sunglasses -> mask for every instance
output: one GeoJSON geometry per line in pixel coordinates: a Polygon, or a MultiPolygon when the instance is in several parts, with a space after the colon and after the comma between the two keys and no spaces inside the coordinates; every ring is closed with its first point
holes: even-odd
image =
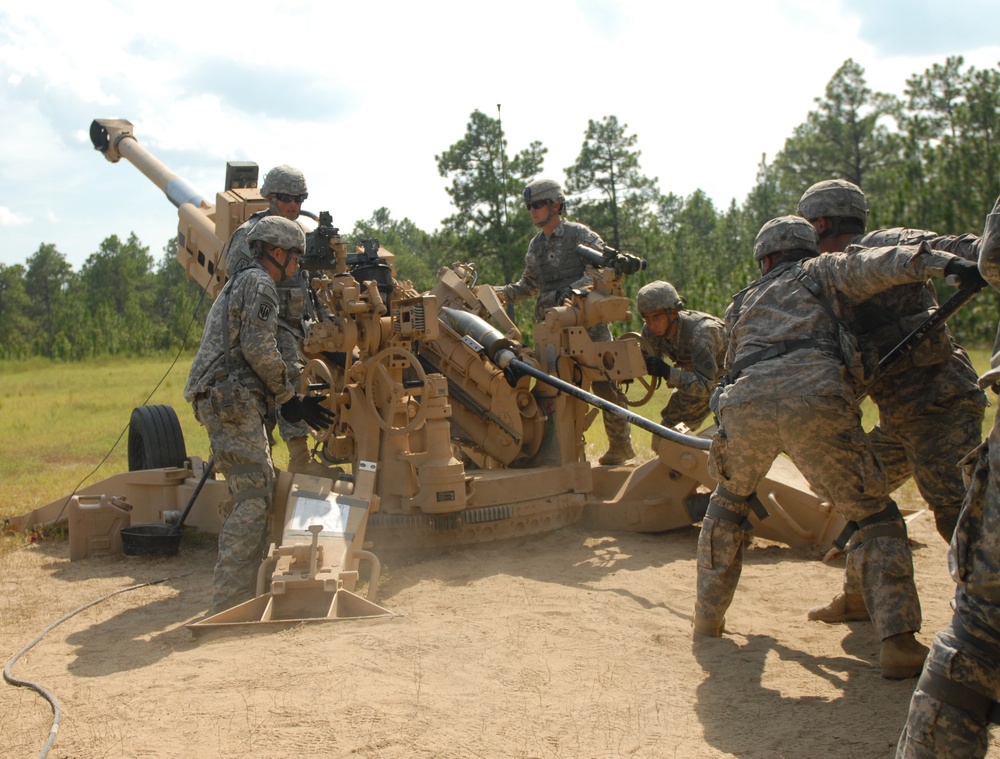
{"type": "Polygon", "coordinates": [[[546,206],[548,206],[550,201],[546,200],[541,200],[537,201],[526,203],[526,208],[529,210],[537,210],[546,206]]]}
{"type": "Polygon", "coordinates": [[[299,195],[293,195],[285,193],[274,193],[274,197],[279,201],[288,203],[289,202],[299,203],[300,204],[308,198],[308,194],[304,193],[299,195]]]}

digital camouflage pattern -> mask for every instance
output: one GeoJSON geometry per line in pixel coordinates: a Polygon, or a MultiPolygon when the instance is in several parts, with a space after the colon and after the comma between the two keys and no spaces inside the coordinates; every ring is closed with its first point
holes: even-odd
{"type": "MultiPolygon", "coordinates": [[[[970,689],[984,710],[993,707],[995,718],[1000,718],[1000,597],[1000,426],[995,423],[987,442],[972,459],[974,467],[969,489],[952,540],[948,563],[958,588],[952,605],[963,632],[958,630],[954,621],[936,635],[925,663],[925,670],[911,698],[907,720],[897,747],[896,759],[940,759],[944,757],[979,759],[987,754],[989,723],[987,718],[954,704],[957,700],[940,691],[937,697],[927,691],[935,689],[924,685],[928,671],[951,683],[970,689]]],[[[1000,290],[1000,205],[1000,200],[987,219],[979,257],[980,271],[993,288],[1000,290]]],[[[991,361],[991,369],[980,378],[980,386],[995,389],[1000,372],[1000,353],[995,353],[991,361]]]]}
{"type": "Polygon", "coordinates": [[[767,222],[762,226],[755,239],[753,248],[754,260],[759,263],[765,256],[776,253],[795,251],[807,251],[815,255],[819,254],[817,234],[811,223],[798,216],[790,215],[773,219],[767,222]]]}
{"type": "MultiPolygon", "coordinates": [[[[869,394],[879,410],[879,423],[872,432],[873,444],[889,475],[891,489],[897,488],[911,476],[935,517],[938,530],[945,540],[950,540],[966,490],[958,461],[980,442],[986,398],[978,386],[976,372],[963,348],[954,342],[946,326],[932,334],[869,388],[869,394]]],[[[926,282],[892,287],[853,307],[849,323],[864,348],[880,359],[933,313],[938,305],[933,286],[926,282]]],[[[856,241],[862,248],[926,243],[936,250],[945,250],[969,260],[977,260],[980,239],[974,235],[940,236],[931,231],[898,228],[873,231],[856,241]]]]}
{"type": "Polygon", "coordinates": [[[682,309],[685,305],[683,299],[671,283],[662,280],[658,280],[649,283],[640,288],[636,295],[636,308],[642,316],[661,310],[665,311],[682,309]]]}
{"type": "Polygon", "coordinates": [[[856,219],[862,223],[862,229],[867,223],[869,210],[866,198],[863,192],[857,185],[842,179],[820,181],[809,187],[802,196],[797,207],[798,214],[808,220],[813,221],[822,217],[856,219]]]}
{"type": "Polygon", "coordinates": [[[191,368],[183,396],[193,404],[196,417],[207,429],[217,470],[226,479],[234,504],[219,536],[219,555],[215,572],[213,609],[217,611],[253,597],[265,534],[273,471],[264,420],[271,398],[280,405],[295,395],[275,339],[277,324],[277,294],[271,277],[255,262],[227,280],[226,285],[209,310],[202,341],[191,368]],[[228,334],[223,330],[224,317],[228,322],[228,334]],[[225,347],[227,340],[229,351],[228,368],[225,347]]]}
{"type": "MultiPolygon", "coordinates": [[[[549,238],[541,231],[531,241],[526,255],[524,271],[518,281],[498,288],[507,303],[518,303],[536,295],[535,318],[540,322],[548,309],[560,305],[556,297],[571,289],[582,288],[593,284],[586,272],[587,263],[574,251],[579,243],[603,251],[604,243],[601,237],[584,225],[563,220],[554,229],[549,238]]],[[[630,426],[625,419],[607,412],[602,412],[604,424],[609,440],[609,450],[630,454],[626,458],[632,458],[630,426]]],[[[592,393],[608,401],[624,407],[626,398],[611,382],[595,382],[592,386],[592,393]]],[[[600,324],[588,329],[588,334],[594,341],[609,341],[613,338],[607,324],[600,324]]]]}
{"type": "Polygon", "coordinates": [[[575,252],[577,245],[583,244],[601,251],[605,245],[602,238],[584,225],[563,220],[555,228],[549,238],[541,231],[532,239],[525,257],[524,271],[518,281],[503,286],[500,290],[506,302],[517,304],[537,295],[535,319],[540,322],[549,308],[559,305],[556,301],[556,296],[570,289],[582,288],[592,284],[592,280],[586,273],[587,263],[575,252]]]}
{"type": "MultiPolygon", "coordinates": [[[[708,471],[726,490],[739,495],[752,494],[780,453],[787,453],[816,494],[833,505],[848,522],[863,519],[883,510],[893,503],[886,494],[884,475],[862,429],[858,406],[839,397],[802,395],[775,399],[763,393],[759,400],[719,409],[720,432],[713,441],[708,471]]],[[[888,536],[865,539],[875,525],[858,531],[859,546],[852,551],[860,570],[861,592],[869,609],[877,610],[873,619],[879,639],[920,629],[921,616],[908,541],[888,536]]],[[[696,614],[701,619],[721,621],[733,597],[742,567],[743,531],[737,523],[706,516],[699,534],[696,614]]],[[[717,491],[711,495],[712,504],[745,518],[749,505],[725,498],[717,491]]],[[[896,521],[903,535],[906,532],[901,516],[896,521]]]]}
{"type": "Polygon", "coordinates": [[[273,468],[261,409],[249,398],[241,398],[229,413],[222,412],[216,400],[212,396],[195,401],[195,417],[206,427],[217,470],[225,477],[234,504],[219,534],[219,551],[213,579],[213,614],[255,597],[257,571],[265,554],[270,511],[273,468]]]}
{"type": "Polygon", "coordinates": [[[565,205],[566,199],[560,184],[554,180],[543,178],[539,178],[526,185],[523,196],[526,203],[542,200],[548,200],[565,205]]]}
{"type": "Polygon", "coordinates": [[[229,279],[209,311],[200,347],[193,361],[184,392],[185,399],[192,402],[199,396],[215,388],[228,378],[252,396],[260,408],[266,408],[265,398],[273,396],[279,405],[291,398],[295,393],[288,380],[286,367],[278,351],[275,336],[277,325],[277,293],[273,281],[260,264],[255,263],[229,279]],[[223,319],[228,318],[228,335],[223,334],[223,319]],[[225,343],[228,339],[229,365],[227,370],[225,343]]]}
{"type": "Polygon", "coordinates": [[[724,323],[716,317],[702,312],[684,309],[677,312],[676,328],[661,336],[654,335],[645,325],[641,332],[656,354],[669,358],[673,365],[665,384],[673,390],[666,405],[661,411],[661,424],[670,427],[682,423],[695,430],[710,413],[709,400],[724,370],[727,343],[724,323]]]}
{"type": "MultiPolygon", "coordinates": [[[[848,254],[827,254],[794,263],[780,262],[736,296],[726,313],[728,383],[713,402],[720,426],[710,452],[710,473],[730,495],[750,497],[780,451],[787,453],[817,494],[830,501],[849,522],[864,519],[891,507],[883,472],[862,429],[860,413],[836,339],[837,324],[834,315],[842,319],[851,306],[893,285],[924,280],[930,274],[941,276],[951,256],[922,247],[894,247],[848,254]],[[752,363],[750,356],[770,347],[778,354],[752,363]],[[782,353],[780,344],[804,340],[796,349],[782,353]],[[823,302],[806,288],[806,282],[820,290],[823,302]]],[[[920,613],[909,548],[902,519],[898,519],[901,535],[864,539],[871,528],[862,528],[855,539],[862,589],[880,639],[919,629],[920,613]]],[[[742,559],[742,531],[737,523],[706,515],[699,536],[696,617],[720,624],[736,590],[742,559]]],[[[748,506],[716,491],[711,496],[709,510],[721,509],[745,515],[748,506]]]]}
{"type": "Polygon", "coordinates": [[[304,175],[299,169],[286,165],[280,165],[270,170],[265,176],[259,192],[265,198],[274,193],[282,193],[294,195],[303,195],[309,193],[304,175]]]}
{"type": "MultiPolygon", "coordinates": [[[[311,314],[308,286],[300,271],[293,276],[275,285],[278,293],[278,322],[277,343],[282,356],[285,361],[290,381],[296,388],[305,365],[300,348],[305,336],[305,322],[311,314]]],[[[260,219],[269,217],[269,211],[264,210],[253,215],[233,233],[223,250],[227,274],[231,275],[253,262],[250,251],[248,237],[260,219]]],[[[309,429],[305,422],[291,423],[286,421],[277,410],[272,410],[268,417],[268,430],[273,429],[276,424],[283,440],[308,436],[309,429]]]]}

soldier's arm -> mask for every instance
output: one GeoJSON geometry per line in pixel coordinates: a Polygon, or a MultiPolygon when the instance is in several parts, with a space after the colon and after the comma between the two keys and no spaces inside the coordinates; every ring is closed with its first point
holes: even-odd
{"type": "Polygon", "coordinates": [[[723,330],[718,328],[708,328],[700,324],[694,336],[694,346],[692,350],[692,372],[676,366],[671,372],[667,384],[692,396],[709,397],[715,388],[721,368],[716,357],[724,355],[726,342],[723,330]]]}
{"type": "Polygon", "coordinates": [[[529,250],[525,257],[525,266],[522,275],[518,281],[505,285],[501,290],[503,297],[507,303],[518,303],[537,295],[540,290],[537,262],[529,245],[529,250]]]}
{"type": "Polygon", "coordinates": [[[278,404],[282,404],[296,394],[289,381],[286,365],[277,346],[276,335],[278,310],[277,293],[273,283],[257,278],[252,279],[247,277],[242,299],[243,311],[240,327],[240,345],[246,361],[263,382],[278,404]]]}
{"type": "Polygon", "coordinates": [[[925,281],[929,277],[943,278],[945,266],[955,257],[948,253],[932,250],[928,244],[922,243],[917,246],[895,246],[880,248],[859,249],[847,254],[828,254],[812,260],[825,272],[826,285],[850,301],[860,302],[896,285],[925,281]]]}
{"type": "Polygon", "coordinates": [[[901,245],[917,245],[925,241],[935,250],[948,252],[970,261],[976,261],[978,257],[980,238],[974,234],[952,235],[940,235],[933,231],[927,230],[897,228],[888,230],[879,230],[867,235],[859,242],[862,246],[874,248],[901,245]]]}

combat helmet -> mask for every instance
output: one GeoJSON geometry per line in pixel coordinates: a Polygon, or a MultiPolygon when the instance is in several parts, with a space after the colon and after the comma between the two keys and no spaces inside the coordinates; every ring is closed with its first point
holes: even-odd
{"type": "Polygon", "coordinates": [[[684,308],[684,301],[672,284],[663,280],[651,282],[645,285],[639,290],[636,296],[636,306],[640,314],[645,315],[661,310],[678,310],[684,308]]]}
{"type": "Polygon", "coordinates": [[[761,227],[754,241],[754,260],[759,264],[768,255],[789,251],[806,251],[812,256],[819,256],[818,237],[812,225],[804,217],[789,215],[770,220],[761,227]]]}
{"type": "Polygon", "coordinates": [[[272,194],[281,193],[305,196],[308,192],[305,177],[301,171],[288,165],[280,165],[270,170],[265,176],[260,192],[265,198],[272,194]]]}
{"type": "Polygon", "coordinates": [[[848,218],[860,221],[863,227],[867,225],[869,209],[864,193],[857,185],[842,179],[833,179],[815,183],[805,191],[798,204],[798,214],[808,220],[812,221],[822,217],[833,218],[848,218]]]}
{"type": "Polygon", "coordinates": [[[560,184],[552,179],[541,178],[533,181],[524,188],[524,199],[526,203],[530,203],[534,201],[546,200],[565,205],[566,199],[560,184]]]}
{"type": "Polygon", "coordinates": [[[251,246],[251,251],[262,250],[261,246],[252,246],[256,242],[265,242],[288,251],[296,250],[300,255],[307,245],[304,232],[301,226],[295,222],[280,216],[271,216],[263,217],[256,223],[247,236],[247,241],[251,246]]]}

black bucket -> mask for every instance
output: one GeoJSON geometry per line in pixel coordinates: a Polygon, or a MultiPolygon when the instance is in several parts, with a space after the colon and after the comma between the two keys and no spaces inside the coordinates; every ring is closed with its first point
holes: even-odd
{"type": "Polygon", "coordinates": [[[153,524],[124,527],[120,532],[124,554],[130,556],[153,555],[165,555],[172,556],[178,553],[183,532],[180,528],[167,525],[153,524]]]}

